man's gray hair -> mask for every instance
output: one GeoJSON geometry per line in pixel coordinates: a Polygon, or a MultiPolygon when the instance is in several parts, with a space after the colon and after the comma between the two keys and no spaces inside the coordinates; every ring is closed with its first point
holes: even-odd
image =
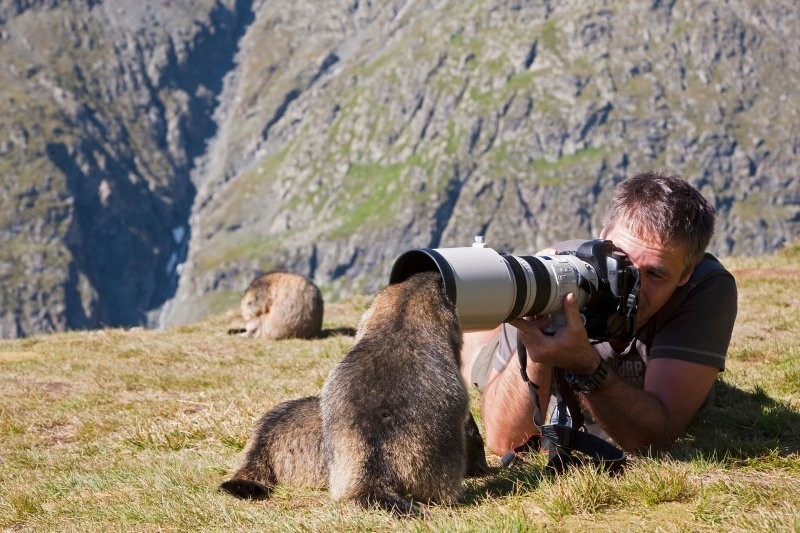
{"type": "Polygon", "coordinates": [[[603,234],[607,233],[621,220],[636,237],[657,235],[663,243],[677,242],[686,246],[687,254],[687,266],[693,267],[700,262],[714,232],[715,209],[702,195],[699,191],[682,177],[661,172],[650,171],[640,173],[631,178],[621,182],[616,186],[611,203],[603,218],[603,234]]]}

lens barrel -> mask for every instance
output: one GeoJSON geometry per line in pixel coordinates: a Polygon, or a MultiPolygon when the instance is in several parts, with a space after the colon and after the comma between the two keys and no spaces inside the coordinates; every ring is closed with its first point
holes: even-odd
{"type": "MultiPolygon", "coordinates": [[[[580,273],[573,262],[584,263],[571,256],[516,256],[509,254],[502,254],[488,247],[464,247],[460,248],[421,248],[408,251],[397,257],[390,274],[390,284],[403,281],[415,273],[423,271],[438,271],[441,275],[446,294],[456,307],[464,330],[488,329],[523,316],[546,314],[561,310],[563,297],[568,292],[579,292],[580,273]]],[[[579,295],[579,302],[587,300],[579,295]]]]}

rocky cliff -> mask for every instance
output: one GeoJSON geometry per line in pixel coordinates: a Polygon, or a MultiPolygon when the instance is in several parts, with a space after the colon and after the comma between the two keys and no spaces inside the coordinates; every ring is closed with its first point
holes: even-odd
{"type": "Polygon", "coordinates": [[[0,125],[0,175],[0,335],[9,337],[61,329],[140,324],[174,292],[177,282],[174,266],[185,257],[190,231],[188,219],[195,192],[189,173],[215,129],[212,115],[224,75],[232,70],[237,41],[252,17],[250,7],[229,1],[173,2],[159,1],[104,2],[52,1],[4,1],[0,10],[0,125]]]}
{"type": "Polygon", "coordinates": [[[490,1],[278,2],[4,2],[0,12],[2,71],[2,186],[0,197],[2,336],[54,329],[145,323],[177,324],[235,305],[248,282],[259,272],[282,267],[311,276],[329,297],[372,291],[385,283],[392,260],[400,251],[417,246],[458,246],[483,233],[492,247],[528,253],[556,240],[595,235],[613,184],[642,169],[666,167],[688,176],[718,208],[719,220],[712,250],[722,255],[764,253],[796,240],[800,229],[799,134],[800,9],[792,1],[669,2],[490,1]]]}

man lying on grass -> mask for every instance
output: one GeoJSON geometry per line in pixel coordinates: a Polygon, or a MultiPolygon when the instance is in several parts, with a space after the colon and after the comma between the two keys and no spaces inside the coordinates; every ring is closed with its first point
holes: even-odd
{"type": "Polygon", "coordinates": [[[642,173],[617,185],[599,237],[614,242],[640,271],[641,281],[635,339],[629,343],[608,342],[591,345],[572,295],[566,296],[564,304],[566,323],[551,336],[541,332],[550,322],[535,316],[515,320],[490,331],[465,333],[462,356],[464,377],[482,391],[482,412],[488,448],[501,456],[539,431],[533,422],[534,407],[525,382],[520,377],[520,364],[515,355],[518,334],[527,350],[527,373],[532,382],[539,385],[539,402],[545,413],[550,402],[553,370],[556,366],[592,385],[577,390],[588,431],[627,450],[666,449],[682,434],[692,417],[713,395],[713,383],[723,368],[737,310],[737,289],[732,275],[712,256],[705,251],[713,233],[715,210],[698,191],[681,177],[655,173],[642,173]]]}

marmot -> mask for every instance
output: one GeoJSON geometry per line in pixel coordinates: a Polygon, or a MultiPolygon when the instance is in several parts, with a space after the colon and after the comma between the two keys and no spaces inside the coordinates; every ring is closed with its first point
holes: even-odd
{"type": "MultiPolygon", "coordinates": [[[[261,417],[247,443],[240,466],[220,485],[221,489],[235,496],[245,499],[267,499],[274,486],[280,483],[296,487],[327,488],[329,481],[329,467],[322,448],[322,420],[319,405],[319,396],[310,396],[281,403],[261,417]]],[[[488,470],[483,439],[471,414],[464,427],[466,443],[467,463],[467,476],[484,475],[488,470]]]]}
{"type": "Polygon", "coordinates": [[[299,274],[287,272],[270,272],[254,280],[245,291],[241,304],[241,314],[247,324],[243,335],[249,337],[261,337],[270,339],[311,338],[321,335],[324,303],[322,296],[318,288],[311,280],[299,274]]]}
{"type": "Polygon", "coordinates": [[[336,500],[352,500],[366,507],[375,505],[402,515],[413,513],[410,501],[453,503],[460,497],[467,464],[465,428],[470,419],[468,390],[460,373],[460,353],[462,345],[462,330],[454,307],[445,294],[440,274],[423,271],[381,290],[361,319],[353,347],[333,369],[324,383],[321,399],[323,445],[329,468],[331,496],[336,500]]]}
{"type": "Polygon", "coordinates": [[[302,487],[327,488],[329,473],[322,449],[322,426],[318,395],[304,398],[283,402],[262,416],[247,443],[241,465],[220,488],[238,497],[248,499],[263,499],[269,497],[272,488],[278,483],[302,487]]]}
{"type": "Polygon", "coordinates": [[[468,407],[467,389],[459,372],[461,330],[454,311],[439,287],[441,278],[425,275],[410,278],[395,290],[384,289],[361,320],[355,345],[326,382],[328,424],[323,428],[320,397],[314,396],[283,402],[262,416],[248,441],[241,466],[219,488],[239,497],[250,499],[266,499],[276,483],[316,488],[336,487],[336,499],[349,497],[365,505],[378,504],[406,515],[411,505],[399,495],[425,500],[453,501],[460,493],[463,475],[482,475],[488,471],[483,440],[468,407]],[[360,474],[365,474],[365,485],[350,487],[360,474]],[[394,378],[391,374],[399,368],[403,371],[394,378]],[[342,461],[347,456],[356,462],[342,461]],[[336,471],[329,467],[333,459],[336,471]]]}

